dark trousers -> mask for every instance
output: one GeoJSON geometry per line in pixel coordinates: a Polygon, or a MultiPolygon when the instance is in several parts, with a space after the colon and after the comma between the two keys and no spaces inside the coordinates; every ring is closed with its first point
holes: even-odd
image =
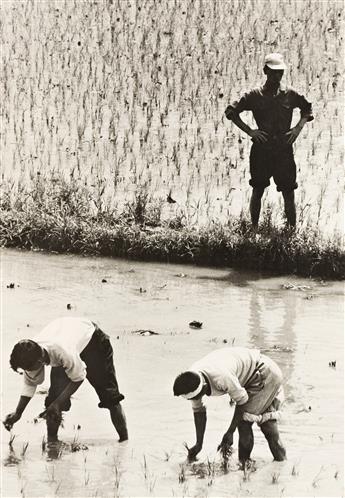
{"type": "MultiPolygon", "coordinates": [[[[100,401],[98,405],[101,408],[112,408],[125,398],[119,391],[113,360],[113,350],[108,336],[95,325],[96,328],[89,342],[80,355],[81,358],[86,365],[86,377],[97,393],[100,401]]],[[[45,400],[45,406],[48,407],[61,393],[71,381],[66,374],[63,367],[51,367],[50,386],[48,394],[45,400]]],[[[71,401],[69,398],[61,407],[62,411],[68,411],[71,406],[71,401]]]]}

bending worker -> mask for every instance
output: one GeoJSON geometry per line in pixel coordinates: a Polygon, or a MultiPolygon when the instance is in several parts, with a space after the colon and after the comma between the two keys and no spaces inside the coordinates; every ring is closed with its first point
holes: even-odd
{"type": "Polygon", "coordinates": [[[243,467],[250,458],[254,443],[252,427],[253,422],[257,422],[266,438],[273,456],[275,460],[281,461],[286,458],[286,451],[280,439],[277,423],[279,415],[279,405],[283,399],[282,376],[281,370],[274,361],[257,350],[237,347],[232,347],[215,350],[192,365],[189,370],[178,375],[174,382],[173,391],[175,396],[181,396],[191,401],[194,414],[194,420],[196,432],[196,444],[188,450],[190,460],[195,459],[196,455],[201,451],[206,427],[206,407],[203,402],[203,396],[220,396],[227,393],[236,404],[234,414],[228,429],[225,433],[218,449],[226,453],[233,444],[233,435],[237,427],[239,434],[238,454],[240,462],[243,467]]]}
{"type": "Polygon", "coordinates": [[[98,326],[86,318],[67,317],[54,320],[46,326],[35,340],[24,339],[17,343],[14,347],[10,357],[10,365],[14,371],[23,370],[24,382],[22,393],[15,411],[7,415],[3,424],[8,431],[21,417],[24,410],[36,391],[36,387],[44,381],[45,371],[45,366],[51,366],[50,387],[45,402],[46,411],[40,415],[46,418],[48,438],[49,442],[57,441],[58,430],[62,420],[62,411],[68,411],[71,406],[70,396],[79,388],[86,377],[96,391],[100,401],[98,406],[109,410],[112,422],[119,436],[121,442],[128,439],[128,435],[125,416],[120,403],[125,398],[119,391],[113,360],[113,350],[108,336],[102,332],[98,326]]]}

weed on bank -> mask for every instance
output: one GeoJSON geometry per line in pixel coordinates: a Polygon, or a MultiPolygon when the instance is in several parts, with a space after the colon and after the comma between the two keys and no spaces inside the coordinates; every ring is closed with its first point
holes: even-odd
{"type": "Polygon", "coordinates": [[[141,189],[132,201],[127,203],[121,211],[100,205],[89,190],[74,179],[68,180],[61,178],[54,181],[38,178],[29,189],[14,189],[8,185],[2,188],[0,242],[3,247],[12,247],[115,257],[168,262],[190,263],[198,265],[227,266],[303,276],[338,279],[345,278],[345,258],[340,238],[326,239],[315,229],[309,226],[294,230],[274,226],[270,212],[266,211],[258,231],[253,231],[249,221],[243,213],[238,218],[230,218],[226,224],[209,221],[203,226],[190,225],[182,215],[162,220],[160,207],[161,203],[154,201],[141,189]]]}

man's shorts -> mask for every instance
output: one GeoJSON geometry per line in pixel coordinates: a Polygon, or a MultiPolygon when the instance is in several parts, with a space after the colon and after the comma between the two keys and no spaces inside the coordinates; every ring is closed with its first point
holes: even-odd
{"type": "Polygon", "coordinates": [[[241,405],[245,412],[257,415],[260,415],[268,411],[273,411],[277,410],[284,399],[284,394],[282,386],[282,382],[283,378],[282,373],[278,365],[270,358],[260,353],[260,358],[258,362],[259,367],[257,374],[249,384],[245,386],[249,397],[248,401],[243,405],[241,405]]]}
{"type": "Polygon", "coordinates": [[[249,184],[253,187],[264,189],[270,185],[270,179],[272,175],[278,191],[290,191],[296,189],[298,186],[296,182],[296,165],[294,159],[292,146],[288,145],[271,147],[264,146],[260,144],[253,144],[251,148],[250,157],[250,171],[251,177],[249,184]]]}
{"type": "MultiPolygon", "coordinates": [[[[119,391],[113,360],[113,350],[108,336],[99,329],[96,324],[96,328],[89,342],[80,355],[81,358],[86,365],[87,372],[86,377],[95,390],[101,402],[97,405],[101,408],[112,408],[125,398],[119,391]]],[[[48,394],[45,400],[45,406],[48,407],[61,393],[71,381],[66,374],[63,367],[52,367],[51,370],[50,382],[51,382],[48,394]]],[[[60,408],[64,411],[68,411],[71,406],[71,402],[69,398],[60,408]]]]}

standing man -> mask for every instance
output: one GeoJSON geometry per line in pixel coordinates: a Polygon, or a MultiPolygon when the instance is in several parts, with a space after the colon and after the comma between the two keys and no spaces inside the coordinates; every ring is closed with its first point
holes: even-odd
{"type": "Polygon", "coordinates": [[[294,159],[292,146],[306,123],[313,120],[311,104],[301,95],[292,89],[281,87],[281,80],[286,68],[282,55],[278,53],[273,53],[266,56],[263,70],[266,77],[266,81],[263,86],[244,94],[242,98],[225,109],[225,116],[251,137],[253,143],[250,154],[250,169],[251,179],[249,183],[253,189],[250,204],[250,209],[252,224],[255,229],[258,225],[261,207],[261,199],[265,188],[269,186],[272,175],[279,192],[283,195],[286,219],[289,226],[294,227],[296,223],[296,212],[294,196],[294,191],[297,187],[296,178],[296,165],[294,159]],[[244,111],[252,111],[258,129],[252,129],[241,119],[240,114],[244,111]],[[295,108],[300,108],[300,121],[291,129],[292,114],[295,108]]]}
{"type": "Polygon", "coordinates": [[[279,406],[284,396],[282,386],[282,374],[277,364],[267,356],[260,354],[259,350],[236,347],[215,350],[193,364],[189,370],[182,373],[175,379],[173,390],[175,396],[181,396],[191,401],[194,414],[194,421],[196,433],[196,444],[188,450],[190,460],[193,460],[202,448],[207,419],[206,408],[202,400],[202,396],[220,396],[227,393],[236,404],[234,414],[231,422],[218,448],[226,454],[233,444],[233,435],[237,427],[239,434],[239,441],[238,454],[240,462],[243,468],[250,457],[254,442],[252,423],[257,422],[267,441],[274,459],[280,462],[286,458],[286,451],[280,440],[277,421],[280,415],[279,406]]]}
{"type": "Polygon", "coordinates": [[[45,402],[46,409],[43,415],[46,419],[48,439],[49,442],[57,441],[58,430],[62,420],[62,411],[68,411],[71,406],[70,396],[79,388],[86,377],[96,391],[100,401],[98,407],[109,409],[112,422],[119,436],[121,442],[128,439],[128,435],[125,416],[120,403],[125,398],[119,391],[113,361],[113,350],[108,336],[102,332],[96,324],[85,318],[68,317],[55,320],[46,326],[35,340],[23,339],[15,345],[10,356],[10,365],[14,371],[23,370],[24,378],[23,389],[16,410],[5,418],[4,425],[8,431],[20,419],[24,410],[36,391],[36,387],[44,381],[46,364],[51,366],[50,387],[45,402]]]}

